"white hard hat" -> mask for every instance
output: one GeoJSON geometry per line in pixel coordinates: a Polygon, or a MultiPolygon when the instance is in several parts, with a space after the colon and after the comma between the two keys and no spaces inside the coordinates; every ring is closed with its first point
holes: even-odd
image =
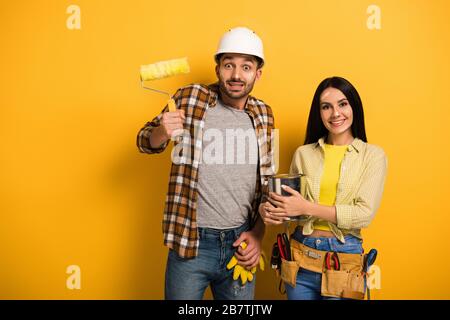
{"type": "Polygon", "coordinates": [[[215,57],[216,62],[219,54],[226,53],[238,53],[252,55],[262,59],[264,64],[264,57],[262,40],[258,36],[255,32],[247,28],[243,27],[237,27],[230,30],[224,34],[220,41],[215,57]]]}

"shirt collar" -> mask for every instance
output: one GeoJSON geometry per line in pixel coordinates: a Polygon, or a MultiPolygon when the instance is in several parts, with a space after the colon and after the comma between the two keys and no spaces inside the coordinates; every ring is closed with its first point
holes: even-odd
{"type": "MultiPolygon", "coordinates": [[[[352,152],[353,150],[359,153],[364,143],[363,141],[358,138],[354,138],[353,142],[349,145],[347,150],[348,152],[352,152]]],[[[323,150],[325,143],[325,137],[323,137],[319,139],[316,145],[316,147],[320,146],[323,150]]]]}

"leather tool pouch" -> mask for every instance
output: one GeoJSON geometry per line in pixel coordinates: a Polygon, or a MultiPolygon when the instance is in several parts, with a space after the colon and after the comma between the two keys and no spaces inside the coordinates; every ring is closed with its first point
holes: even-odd
{"type": "Polygon", "coordinates": [[[297,261],[288,261],[282,258],[281,263],[281,278],[284,283],[294,287],[296,286],[296,281],[297,275],[299,268],[297,261]]]}
{"type": "Polygon", "coordinates": [[[336,271],[336,267],[333,263],[334,268],[327,269],[325,260],[328,251],[315,250],[304,245],[291,238],[291,250],[294,261],[287,261],[282,258],[281,269],[281,280],[295,288],[297,275],[299,268],[301,268],[322,274],[321,294],[324,296],[354,299],[364,299],[365,295],[365,279],[366,275],[364,271],[364,254],[335,253],[340,261],[336,271]]]}
{"type": "Polygon", "coordinates": [[[326,269],[322,274],[322,282],[321,293],[323,296],[356,299],[360,300],[364,299],[365,294],[364,285],[364,280],[365,276],[359,272],[354,272],[343,270],[330,270],[326,269]]]}

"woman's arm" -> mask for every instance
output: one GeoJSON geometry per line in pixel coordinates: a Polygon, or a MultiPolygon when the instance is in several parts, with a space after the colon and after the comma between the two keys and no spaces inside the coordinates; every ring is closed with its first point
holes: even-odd
{"type": "Polygon", "coordinates": [[[268,217],[274,220],[289,217],[303,215],[308,215],[329,221],[333,223],[337,223],[336,207],[323,205],[311,202],[303,198],[303,196],[297,191],[287,186],[282,186],[283,190],[291,194],[291,196],[283,196],[270,192],[268,201],[273,205],[265,207],[268,212],[268,217]]]}
{"type": "Polygon", "coordinates": [[[337,227],[344,229],[359,229],[368,227],[380,205],[383,192],[387,168],[387,160],[385,154],[380,150],[375,154],[370,156],[370,160],[361,178],[361,184],[355,196],[352,204],[336,204],[337,227]]]}
{"type": "Polygon", "coordinates": [[[269,193],[269,201],[277,208],[267,208],[269,217],[273,219],[280,219],[284,217],[288,217],[302,215],[310,215],[335,223],[339,228],[346,229],[360,229],[368,226],[372,220],[380,204],[383,190],[387,166],[387,161],[383,152],[379,152],[378,154],[373,156],[367,166],[361,178],[361,184],[352,204],[338,204],[334,206],[328,206],[310,202],[303,198],[301,194],[287,186],[283,189],[292,196],[284,197],[274,193],[269,193]]]}
{"type": "Polygon", "coordinates": [[[318,204],[305,200],[307,204],[305,211],[307,212],[306,214],[328,221],[329,221],[336,224],[337,222],[337,218],[336,207],[334,206],[330,206],[318,204]]]}

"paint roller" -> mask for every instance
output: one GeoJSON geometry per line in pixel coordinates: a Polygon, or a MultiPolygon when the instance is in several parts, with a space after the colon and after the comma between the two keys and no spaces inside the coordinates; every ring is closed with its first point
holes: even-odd
{"type": "Polygon", "coordinates": [[[175,59],[164,61],[162,61],[147,65],[141,65],[140,72],[141,84],[142,88],[154,91],[155,92],[168,95],[169,99],[167,103],[170,112],[176,111],[176,107],[175,102],[171,97],[171,95],[167,92],[163,91],[150,87],[143,86],[145,81],[151,81],[173,76],[180,74],[186,74],[190,72],[190,68],[186,57],[184,58],[175,59]]]}

